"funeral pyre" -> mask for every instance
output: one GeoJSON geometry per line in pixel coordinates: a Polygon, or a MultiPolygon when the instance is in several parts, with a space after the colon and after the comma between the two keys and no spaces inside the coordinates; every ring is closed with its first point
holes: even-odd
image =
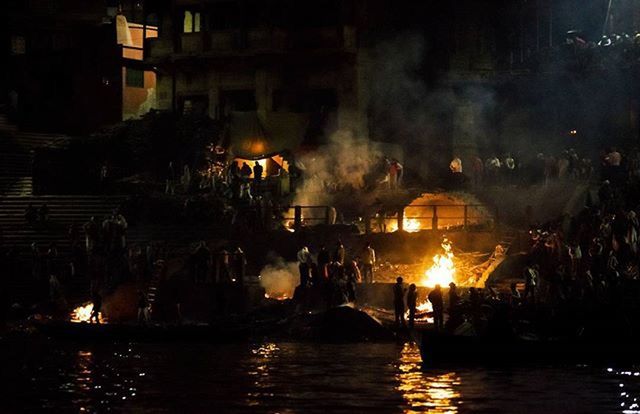
{"type": "MultiPolygon", "coordinates": [[[[91,323],[96,321],[92,320],[93,304],[90,302],[77,307],[71,312],[70,317],[70,321],[76,323],[91,323]]],[[[98,312],[97,318],[100,323],[106,323],[106,319],[102,314],[102,312],[98,312]]]]}
{"type": "Polygon", "coordinates": [[[505,255],[505,246],[497,245],[494,252],[464,251],[458,248],[448,239],[444,237],[438,250],[427,255],[421,260],[411,264],[396,264],[382,261],[376,270],[375,276],[376,282],[394,283],[397,276],[402,276],[406,284],[414,283],[418,286],[433,288],[436,284],[440,284],[442,288],[447,288],[452,281],[459,287],[483,287],[485,282],[489,275],[505,255]]]}

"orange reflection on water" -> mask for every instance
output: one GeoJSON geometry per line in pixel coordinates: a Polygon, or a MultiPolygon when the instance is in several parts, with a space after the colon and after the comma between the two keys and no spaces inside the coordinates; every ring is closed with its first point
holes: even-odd
{"type": "Polygon", "coordinates": [[[280,350],[276,344],[272,343],[265,343],[251,350],[253,355],[250,369],[247,373],[253,377],[253,383],[256,391],[247,393],[247,401],[248,406],[257,406],[261,404],[261,400],[265,398],[271,398],[275,396],[271,390],[274,384],[270,373],[272,366],[271,360],[276,357],[280,350]]]}
{"type": "Polygon", "coordinates": [[[424,412],[446,414],[453,414],[458,413],[457,403],[461,395],[456,389],[460,384],[460,378],[453,372],[438,374],[421,371],[421,359],[419,350],[417,345],[413,343],[406,343],[402,349],[399,363],[399,372],[396,376],[399,383],[397,387],[408,405],[404,413],[413,413],[424,412]]]}

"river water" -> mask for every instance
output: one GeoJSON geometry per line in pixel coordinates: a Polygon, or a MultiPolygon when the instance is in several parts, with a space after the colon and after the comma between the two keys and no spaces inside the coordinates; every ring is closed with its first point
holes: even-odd
{"type": "Polygon", "coordinates": [[[52,412],[221,413],[280,413],[377,412],[400,413],[424,412],[445,413],[640,413],[640,368],[575,365],[563,366],[533,366],[504,368],[458,367],[447,369],[423,369],[417,347],[409,344],[368,344],[344,345],[293,343],[269,343],[224,345],[156,344],[82,345],[47,341],[43,344],[20,347],[19,351],[0,356],[4,396],[0,401],[0,412],[25,412],[47,410],[52,412]]]}

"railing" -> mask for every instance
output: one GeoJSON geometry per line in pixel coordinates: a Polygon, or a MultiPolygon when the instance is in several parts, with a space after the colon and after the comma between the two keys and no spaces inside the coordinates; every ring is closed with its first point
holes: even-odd
{"type": "Polygon", "coordinates": [[[479,204],[442,204],[438,205],[423,205],[395,206],[392,211],[397,211],[394,217],[390,218],[385,215],[381,220],[379,216],[376,224],[384,223],[385,228],[389,223],[396,229],[400,231],[437,230],[456,228],[468,229],[472,226],[488,226],[494,229],[498,215],[496,211],[493,215],[487,211],[487,206],[479,204]]]}
{"type": "Polygon", "coordinates": [[[283,209],[289,213],[290,215],[293,210],[293,216],[284,216],[282,219],[289,229],[296,230],[300,229],[303,225],[303,223],[316,224],[333,224],[335,221],[335,210],[329,206],[287,206],[283,209]]]}
{"type": "MultiPolygon", "coordinates": [[[[365,232],[370,233],[373,229],[379,232],[398,231],[404,231],[413,232],[425,230],[440,230],[456,228],[467,230],[474,228],[495,229],[499,218],[497,211],[490,213],[486,205],[476,204],[442,204],[438,205],[425,205],[393,206],[388,208],[389,211],[394,211],[394,215],[365,216],[365,232]]],[[[287,206],[283,209],[288,213],[281,218],[285,226],[292,230],[297,230],[306,224],[312,225],[317,224],[334,224],[336,217],[335,209],[330,206],[287,206]]]]}

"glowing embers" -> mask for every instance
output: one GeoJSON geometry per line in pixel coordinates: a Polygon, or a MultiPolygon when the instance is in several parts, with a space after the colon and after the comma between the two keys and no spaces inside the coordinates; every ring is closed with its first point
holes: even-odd
{"type": "Polygon", "coordinates": [[[443,252],[436,254],[433,258],[433,263],[431,267],[426,270],[421,282],[422,285],[428,287],[435,287],[436,284],[444,287],[448,286],[451,282],[455,283],[456,271],[454,263],[454,256],[452,249],[451,242],[445,238],[441,244],[443,252]]]}
{"type": "Polygon", "coordinates": [[[270,293],[265,293],[264,297],[267,299],[277,300],[280,301],[290,299],[289,295],[285,293],[274,293],[268,294],[270,293]]]}
{"type": "MultiPolygon", "coordinates": [[[[70,321],[76,323],[90,323],[95,322],[95,318],[93,319],[91,318],[93,310],[93,304],[89,302],[83,305],[76,307],[71,313],[70,317],[70,321]]],[[[98,312],[97,318],[100,323],[105,323],[106,321],[101,312],[98,312]]]]}

